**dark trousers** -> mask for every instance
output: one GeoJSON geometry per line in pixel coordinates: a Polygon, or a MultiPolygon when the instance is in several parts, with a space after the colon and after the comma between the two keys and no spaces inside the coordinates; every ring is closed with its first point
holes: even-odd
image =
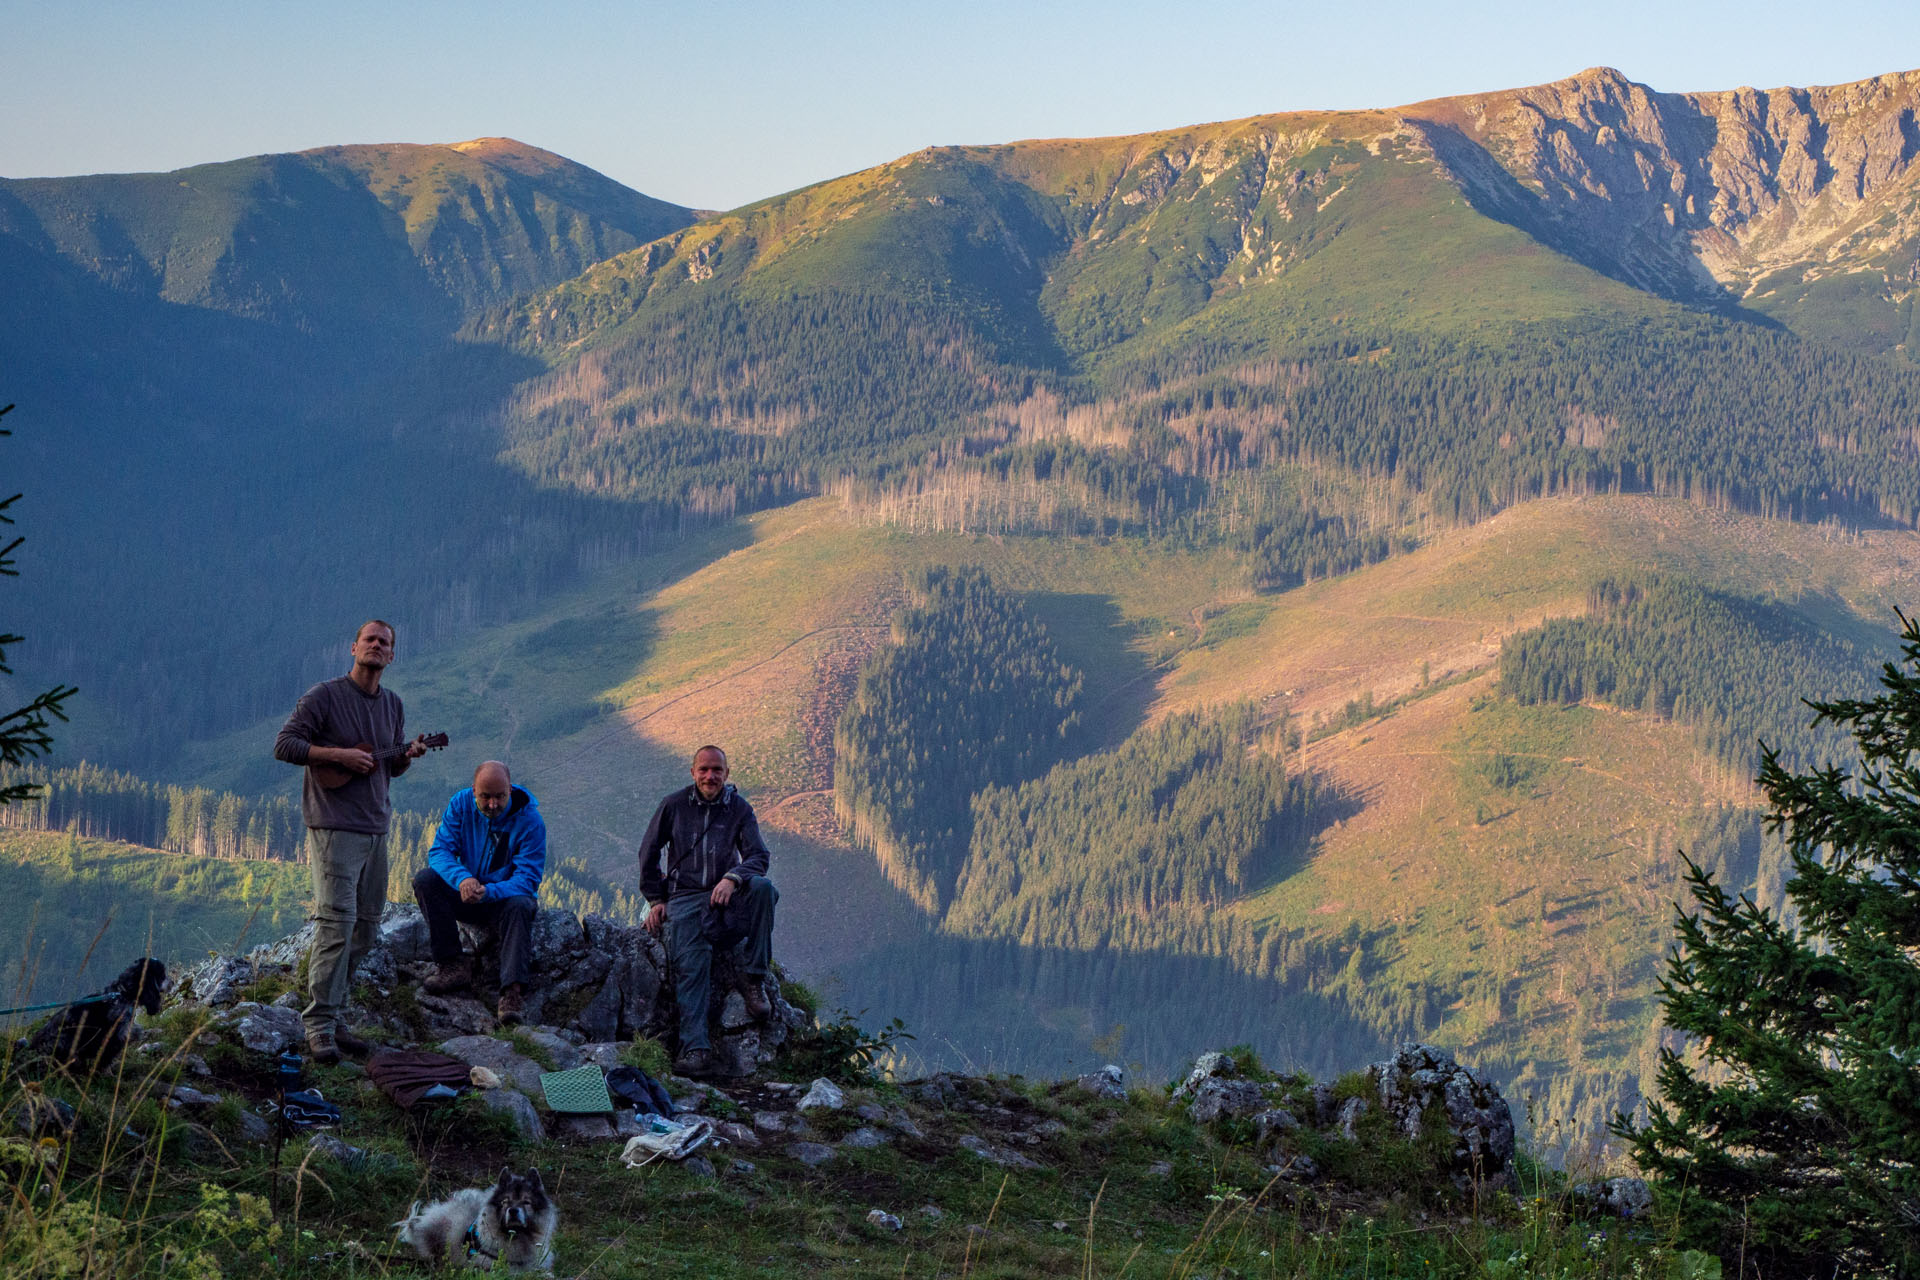
{"type": "MultiPolygon", "coordinates": [[[[707,893],[692,893],[669,899],[667,906],[667,939],[675,984],[681,1051],[711,1047],[708,1025],[713,943],[704,927],[710,902],[707,893]]],[[[771,966],[771,936],[779,893],[768,877],[750,876],[729,904],[728,915],[740,924],[744,937],[735,944],[741,948],[741,969],[749,980],[765,979],[771,966]]]]}
{"type": "Polygon", "coordinates": [[[491,927],[499,945],[500,982],[503,987],[528,981],[530,962],[530,930],[538,906],[533,896],[521,896],[468,903],[431,867],[423,867],[412,879],[413,893],[427,922],[433,959],[438,965],[457,961],[463,954],[457,925],[458,921],[491,927]]]}

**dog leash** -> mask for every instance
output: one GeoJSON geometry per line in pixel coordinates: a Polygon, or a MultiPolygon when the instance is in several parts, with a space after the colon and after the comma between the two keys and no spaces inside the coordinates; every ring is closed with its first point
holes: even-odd
{"type": "Polygon", "coordinates": [[[38,1004],[33,1004],[0,1010],[0,1019],[14,1014],[101,1003],[114,999],[118,993],[111,995],[101,993],[70,1000],[61,1000],[38,1004]]]}

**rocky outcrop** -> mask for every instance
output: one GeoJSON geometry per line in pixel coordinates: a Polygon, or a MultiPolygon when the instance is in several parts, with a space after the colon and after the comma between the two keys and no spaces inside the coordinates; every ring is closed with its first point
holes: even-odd
{"type": "Polygon", "coordinates": [[[1438,1137],[1444,1173],[1458,1189],[1498,1190],[1512,1186],[1515,1131],[1510,1109],[1497,1087],[1480,1079],[1439,1048],[1408,1043],[1391,1058],[1365,1068],[1363,1088],[1347,1081],[1337,1086],[1247,1076],[1226,1053],[1204,1053],[1171,1095],[1197,1125],[1233,1121],[1250,1127],[1253,1143],[1271,1146],[1272,1168],[1293,1177],[1310,1176],[1311,1162],[1290,1149],[1289,1135],[1310,1126],[1348,1142],[1360,1142],[1369,1114],[1383,1116],[1388,1130],[1411,1142],[1438,1137]]]}
{"type": "MultiPolygon", "coordinates": [[[[672,991],[665,982],[666,956],[660,941],[640,928],[597,917],[543,909],[534,924],[532,969],[524,1020],[535,1037],[551,1041],[551,1057],[572,1066],[584,1057],[576,1046],[605,1046],[595,1061],[610,1057],[612,1046],[643,1034],[666,1038],[677,1023],[672,991]]],[[[390,905],[381,919],[379,939],[355,976],[365,999],[345,1011],[348,1023],[395,1043],[461,1044],[495,1043],[497,986],[484,976],[474,993],[442,997],[426,995],[417,984],[432,971],[425,921],[413,906],[390,905]],[[394,997],[404,987],[410,1000],[394,997]]],[[[272,1055],[304,1043],[294,994],[270,1006],[242,999],[258,982],[291,976],[311,945],[311,924],[294,935],[257,947],[244,956],[216,956],[185,971],[176,982],[179,999],[213,1009],[249,1048],[272,1055]]],[[[808,1016],[769,991],[775,1014],[762,1024],[750,1019],[736,991],[711,1011],[715,1047],[736,1073],[745,1074],[765,1064],[808,1016]]],[[[462,925],[463,941],[482,975],[497,973],[495,942],[486,931],[462,925]]],[[[730,992],[739,981],[731,957],[716,957],[714,991],[730,992]]],[[[522,1069],[514,1080],[524,1090],[529,1084],[522,1069]]]]}
{"type": "Polygon", "coordinates": [[[1670,297],[1715,301],[1746,296],[1766,276],[1792,267],[1803,280],[1843,271],[1877,270],[1890,288],[1908,288],[1920,215],[1914,196],[1920,189],[1920,71],[1894,74],[1834,87],[1675,94],[1656,92],[1609,68],[1594,68],[1562,81],[1524,89],[1438,100],[1402,109],[1401,116],[1476,207],[1619,279],[1670,297]]]}
{"type": "Polygon", "coordinates": [[[1449,1172],[1458,1186],[1496,1189],[1512,1186],[1515,1131],[1510,1108],[1496,1086],[1480,1079],[1444,1051],[1424,1044],[1407,1044],[1391,1058],[1366,1069],[1380,1104],[1397,1130],[1410,1139],[1421,1139],[1430,1124],[1443,1124],[1450,1151],[1449,1172]]]}

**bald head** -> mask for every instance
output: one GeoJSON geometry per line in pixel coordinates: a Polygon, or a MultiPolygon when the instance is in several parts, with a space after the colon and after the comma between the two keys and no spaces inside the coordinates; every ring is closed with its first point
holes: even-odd
{"type": "Polygon", "coordinates": [[[472,788],[476,805],[487,818],[496,819],[507,812],[512,803],[512,787],[509,767],[503,762],[490,760],[480,764],[474,772],[472,788]]]}

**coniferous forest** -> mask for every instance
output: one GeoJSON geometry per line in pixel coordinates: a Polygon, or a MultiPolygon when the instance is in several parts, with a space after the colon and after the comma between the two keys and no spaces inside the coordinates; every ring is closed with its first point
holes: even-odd
{"type": "Polygon", "coordinates": [[[890,879],[929,913],[938,914],[951,901],[974,824],[970,804],[974,792],[997,783],[1015,782],[1046,767],[1066,748],[1076,725],[1082,676],[1061,661],[1045,629],[979,571],[936,569],[922,574],[909,587],[910,603],[893,620],[893,640],[864,671],[835,733],[835,809],[857,839],[871,845],[890,879]]]}
{"type": "Polygon", "coordinates": [[[1811,723],[1804,691],[1818,688],[1831,698],[1856,697],[1868,691],[1874,674],[1891,655],[1818,630],[1792,610],[1711,590],[1683,579],[1657,576],[1643,581],[1604,580],[1590,589],[1586,616],[1552,620],[1504,642],[1501,653],[1501,690],[1518,701],[1573,703],[1591,699],[1672,718],[1693,727],[1703,749],[1750,774],[1758,767],[1762,742],[1795,767],[1846,761],[1850,741],[1830,725],[1811,723]]]}

